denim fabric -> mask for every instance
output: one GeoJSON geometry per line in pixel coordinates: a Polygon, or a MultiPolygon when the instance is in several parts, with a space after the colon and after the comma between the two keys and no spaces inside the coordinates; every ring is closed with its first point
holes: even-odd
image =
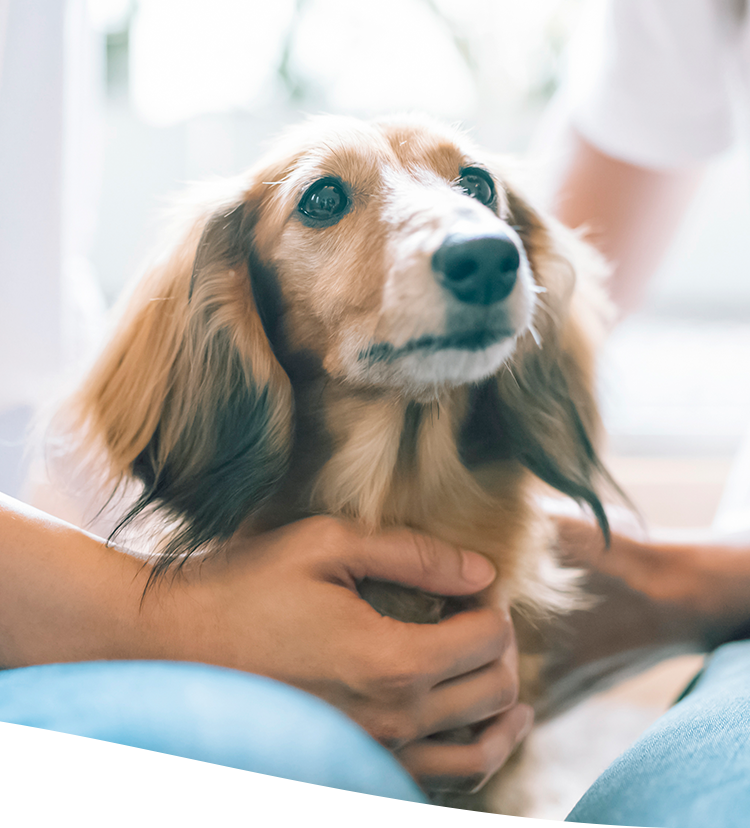
{"type": "Polygon", "coordinates": [[[627,751],[612,764],[585,794],[568,817],[568,821],[609,825],[646,826],[651,828],[747,828],[750,824],[750,640],[723,645],[712,656],[691,692],[685,696],[660,719],[627,751]]]}
{"type": "Polygon", "coordinates": [[[383,748],[343,714],[313,696],[270,679],[204,665],[161,662],[96,662],[37,666],[0,672],[0,721],[79,735],[308,783],[417,802],[425,801],[417,786],[387,750],[383,748]]]}

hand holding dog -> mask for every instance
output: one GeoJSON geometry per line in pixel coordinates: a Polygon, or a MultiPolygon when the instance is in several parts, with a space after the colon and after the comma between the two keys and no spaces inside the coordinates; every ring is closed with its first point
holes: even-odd
{"type": "Polygon", "coordinates": [[[196,658],[267,675],[316,694],[344,711],[393,752],[426,790],[475,790],[501,766],[531,725],[531,709],[516,703],[518,690],[517,653],[512,625],[507,608],[484,608],[460,614],[435,625],[406,624],[380,615],[357,595],[356,582],[365,577],[394,581],[444,595],[472,594],[490,585],[496,572],[484,558],[401,528],[372,537],[337,519],[322,517],[308,519],[258,537],[236,536],[226,554],[193,567],[163,598],[182,603],[189,616],[176,626],[183,636],[176,649],[187,647],[196,658]],[[451,744],[428,736],[495,717],[471,745],[451,744]]]}
{"type": "Polygon", "coordinates": [[[312,518],[254,538],[236,537],[225,555],[192,564],[173,580],[157,583],[139,605],[150,569],[140,560],[108,547],[98,538],[11,499],[0,496],[0,666],[7,668],[57,662],[120,659],[157,659],[199,661],[265,674],[309,691],[338,706],[399,755],[407,768],[427,788],[474,788],[503,763],[530,723],[530,710],[515,703],[518,684],[513,629],[506,610],[479,609],[434,625],[405,624],[380,616],[356,594],[356,581],[365,576],[396,580],[431,591],[457,595],[477,592],[490,584],[495,572],[485,559],[402,529],[369,538],[333,518],[312,518]],[[473,745],[453,745],[427,739],[431,734],[494,717],[473,745]]]}

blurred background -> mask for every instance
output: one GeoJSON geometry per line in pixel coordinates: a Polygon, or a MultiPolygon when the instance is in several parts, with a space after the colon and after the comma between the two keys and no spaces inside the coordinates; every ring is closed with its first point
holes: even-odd
{"type": "MultiPolygon", "coordinates": [[[[0,490],[17,496],[22,492],[24,435],[34,409],[54,393],[67,373],[94,348],[106,327],[107,311],[154,245],[160,212],[185,182],[238,171],[251,164],[284,125],[321,111],[369,116],[415,109],[461,123],[490,149],[539,156],[541,173],[553,159],[544,157],[547,107],[565,79],[566,49],[587,8],[587,0],[272,0],[0,0],[0,490]]],[[[617,326],[603,355],[601,393],[610,441],[609,458],[613,471],[651,522],[677,526],[707,526],[713,520],[750,419],[750,278],[748,166],[744,126],[738,122],[738,143],[713,163],[640,311],[617,326]]],[[[646,694],[647,717],[668,701],[669,680],[659,680],[656,696],[646,694]]],[[[726,495],[723,512],[731,517],[732,495],[726,495]]],[[[542,809],[536,816],[561,816],[542,809]]]]}
{"type": "MultiPolygon", "coordinates": [[[[152,248],[167,200],[187,181],[236,172],[251,164],[284,125],[321,110],[368,116],[415,108],[464,125],[488,148],[522,154],[544,143],[545,111],[564,78],[566,48],[587,7],[586,0],[381,0],[377,3],[329,0],[0,0],[0,252],[3,264],[0,327],[0,490],[19,492],[18,442],[30,410],[101,333],[103,315],[152,248]]],[[[746,141],[716,160],[640,312],[623,323],[611,338],[601,393],[614,453],[655,458],[641,482],[648,490],[646,511],[652,513],[653,496],[662,504],[653,517],[708,523],[729,464],[750,418],[750,383],[737,383],[735,367],[750,361],[750,287],[747,240],[750,215],[746,141]],[[668,457],[690,459],[670,489],[668,457]],[[709,498],[691,490],[701,475],[712,490],[709,498]]]]}

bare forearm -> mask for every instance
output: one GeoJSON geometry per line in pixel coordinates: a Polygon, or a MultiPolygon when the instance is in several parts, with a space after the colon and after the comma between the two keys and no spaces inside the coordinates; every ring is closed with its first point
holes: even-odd
{"type": "Polygon", "coordinates": [[[140,602],[148,572],[139,560],[106,546],[103,541],[10,498],[0,495],[0,665],[7,668],[41,663],[120,658],[159,657],[162,646],[150,627],[155,623],[156,601],[151,611],[141,612],[140,602]]]}
{"type": "Polygon", "coordinates": [[[624,313],[634,310],[640,303],[648,282],[659,264],[694,194],[702,175],[702,168],[669,170],[648,169],[618,160],[601,152],[570,128],[566,137],[565,162],[558,175],[552,209],[564,224],[574,228],[584,227],[589,240],[612,262],[614,269],[610,283],[612,297],[624,313]]]}

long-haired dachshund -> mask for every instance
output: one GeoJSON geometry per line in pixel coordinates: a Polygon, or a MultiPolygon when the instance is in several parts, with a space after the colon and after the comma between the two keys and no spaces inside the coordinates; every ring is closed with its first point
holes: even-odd
{"type": "MultiPolygon", "coordinates": [[[[373,530],[390,525],[409,526],[487,555],[499,569],[497,582],[516,608],[532,616],[564,608],[571,601],[570,577],[553,560],[550,532],[536,502],[540,481],[592,508],[606,536],[608,531],[599,489],[609,479],[594,450],[599,424],[593,392],[593,349],[607,318],[599,261],[574,235],[539,215],[508,182],[498,162],[459,132],[419,118],[364,122],[324,116],[288,132],[256,167],[195,205],[171,248],[136,288],[114,336],[66,410],[79,446],[105,468],[108,479],[134,492],[118,528],[162,518],[156,577],[183,563],[190,554],[215,550],[242,526],[259,532],[317,513],[347,516],[373,530]]],[[[461,609],[462,603],[379,583],[362,583],[362,594],[381,612],[407,621],[432,622],[461,609]]]]}

